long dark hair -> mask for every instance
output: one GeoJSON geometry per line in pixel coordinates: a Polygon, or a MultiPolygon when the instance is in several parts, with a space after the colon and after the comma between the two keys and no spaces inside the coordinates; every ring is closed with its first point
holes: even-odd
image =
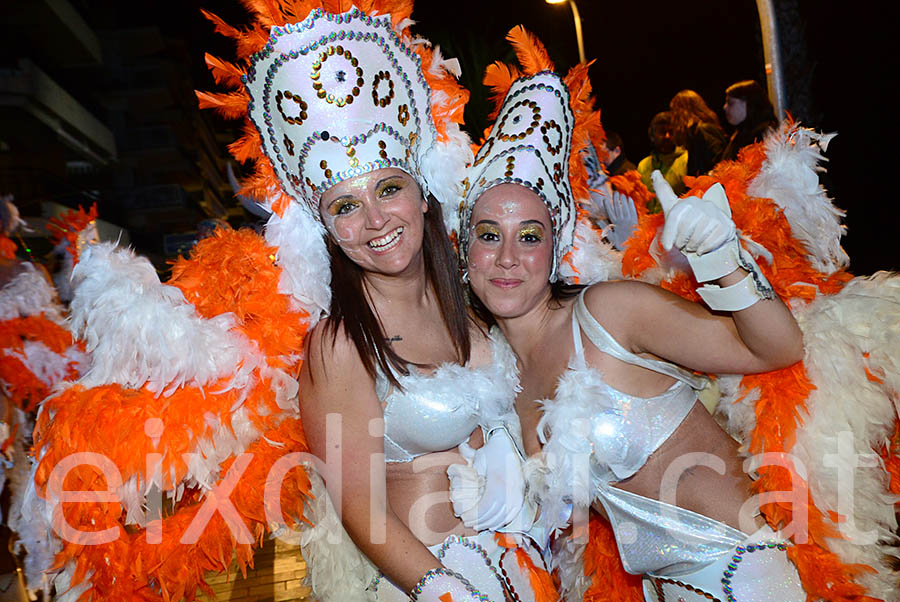
{"type": "MultiPolygon", "coordinates": [[[[376,375],[376,365],[395,387],[402,388],[395,374],[409,375],[408,362],[398,355],[386,341],[386,337],[365,293],[363,281],[364,271],[343,252],[338,244],[328,236],[327,245],[332,270],[330,315],[328,326],[334,342],[341,325],[353,342],[369,375],[374,379],[376,375]]],[[[471,347],[466,306],[462,289],[457,276],[457,260],[445,228],[440,203],[430,193],[426,198],[428,209],[424,215],[423,256],[427,281],[436,296],[444,322],[458,357],[459,363],[464,364],[469,360],[471,347]]]]}
{"type": "Polygon", "coordinates": [[[746,118],[736,126],[734,131],[720,158],[724,160],[731,160],[736,159],[740,149],[762,139],[770,128],[777,128],[777,120],[775,115],[774,108],[769,100],[766,92],[760,84],[753,80],[745,80],[729,86],[726,90],[726,97],[738,98],[746,103],[746,118]]]}

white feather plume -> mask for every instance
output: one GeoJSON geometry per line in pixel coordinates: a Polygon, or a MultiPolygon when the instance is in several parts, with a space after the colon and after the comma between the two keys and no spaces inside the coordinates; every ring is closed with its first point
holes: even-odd
{"type": "MultiPolygon", "coordinates": [[[[419,166],[421,173],[420,183],[425,191],[434,195],[441,205],[445,227],[448,233],[458,229],[457,206],[462,198],[463,192],[462,182],[466,175],[466,166],[475,160],[468,135],[461,130],[457,123],[446,123],[446,140],[437,141],[428,148],[420,159],[419,166]]],[[[433,98],[441,95],[433,92],[433,98]]]]}
{"type": "MultiPolygon", "coordinates": [[[[871,596],[888,601],[900,600],[897,585],[900,575],[887,564],[886,555],[900,555],[897,538],[896,497],[888,490],[890,479],[877,452],[888,442],[897,420],[896,391],[900,391],[900,275],[881,271],[870,277],[853,279],[836,295],[820,295],[808,304],[797,304],[792,310],[803,332],[805,352],[804,367],[814,387],[806,401],[807,410],[796,432],[796,441],[789,453],[806,474],[813,502],[821,511],[843,514],[842,522],[831,525],[846,536],[868,534],[872,539],[828,539],[828,546],[845,564],[866,564],[877,571],[856,577],[871,596]]],[[[745,442],[756,425],[755,405],[759,397],[759,390],[744,391],[739,387],[740,376],[721,376],[718,381],[723,394],[717,412],[730,434],[745,442]]]]}
{"type": "Polygon", "coordinates": [[[606,242],[596,230],[583,220],[576,221],[574,240],[574,247],[568,261],[561,262],[559,274],[566,282],[573,282],[577,279],[578,284],[588,285],[603,281],[622,279],[621,263],[622,259],[622,253],[618,251],[610,244],[606,242]]]}
{"type": "Polygon", "coordinates": [[[765,140],[766,158],[760,170],[748,187],[748,194],[755,197],[770,198],[782,208],[795,236],[807,249],[809,260],[818,271],[829,274],[849,264],[849,259],[839,242],[847,229],[840,222],[846,213],[834,205],[819,181],[818,173],[826,170],[819,164],[825,160],[822,153],[835,134],[824,134],[805,128],[788,124],[768,134],[765,140]]]}
{"type": "Polygon", "coordinates": [[[858,581],[867,587],[870,595],[886,600],[900,600],[897,585],[900,575],[886,564],[885,556],[899,554],[895,505],[899,499],[888,490],[890,479],[877,453],[890,438],[897,420],[896,392],[900,390],[900,275],[880,272],[870,277],[854,279],[835,295],[822,296],[794,312],[804,334],[806,372],[815,386],[808,399],[809,417],[798,429],[796,443],[791,452],[807,469],[812,497],[819,509],[841,513],[846,519],[835,525],[848,539],[829,539],[829,547],[846,563],[862,563],[876,569],[877,573],[859,575],[858,581]],[[872,535],[872,541],[853,538],[854,530],[872,535]]]}
{"type": "Polygon", "coordinates": [[[114,383],[136,388],[143,386],[157,394],[186,385],[200,386],[231,376],[231,386],[244,388],[252,370],[263,362],[262,358],[250,340],[230,330],[235,324],[232,314],[223,314],[210,319],[201,318],[176,287],[161,284],[154,269],[147,259],[138,257],[128,250],[115,248],[111,243],[101,243],[85,249],[73,275],[76,285],[76,293],[71,305],[71,323],[76,335],[83,339],[91,356],[91,365],[80,381],[85,387],[114,383]]]}
{"type": "Polygon", "coordinates": [[[327,314],[331,299],[330,282],[331,278],[330,261],[325,242],[325,230],[321,222],[312,215],[306,207],[292,201],[286,208],[282,217],[273,212],[265,226],[265,238],[268,243],[278,249],[276,253],[276,262],[282,270],[278,291],[288,296],[295,305],[309,313],[311,325],[315,324],[323,314],[327,314]]]}

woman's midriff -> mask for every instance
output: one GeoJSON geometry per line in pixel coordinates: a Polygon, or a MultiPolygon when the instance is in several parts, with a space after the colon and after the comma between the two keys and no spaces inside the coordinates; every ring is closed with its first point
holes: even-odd
{"type": "Polygon", "coordinates": [[[394,514],[407,525],[413,534],[426,545],[430,546],[443,542],[450,534],[473,535],[475,531],[464,526],[460,520],[453,513],[449,495],[449,479],[446,472],[449,464],[466,462],[455,450],[422,455],[411,462],[388,464],[386,473],[388,502],[394,514]]]}
{"type": "Polygon", "coordinates": [[[758,507],[746,504],[742,525],[741,510],[752,495],[750,487],[752,480],[743,469],[743,460],[738,453],[738,443],[723,430],[705,408],[698,402],[671,436],[651,456],[643,467],[632,477],[614,485],[626,491],[679,506],[717,520],[742,531],[755,531],[755,527],[762,526],[762,520],[758,515],[758,507]]]}

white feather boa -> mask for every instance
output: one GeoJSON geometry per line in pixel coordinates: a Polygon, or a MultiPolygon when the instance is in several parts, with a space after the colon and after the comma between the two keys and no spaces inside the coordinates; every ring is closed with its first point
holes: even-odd
{"type": "Polygon", "coordinates": [[[15,318],[39,315],[43,313],[46,317],[55,323],[61,325],[64,321],[62,309],[57,300],[55,292],[46,278],[30,262],[21,262],[17,267],[21,270],[0,291],[0,320],[7,320],[15,318]]]}
{"type": "Polygon", "coordinates": [[[304,523],[301,528],[299,542],[307,567],[305,582],[312,587],[314,595],[322,602],[375,601],[367,588],[378,572],[375,566],[356,546],[346,532],[333,506],[322,479],[311,467],[307,466],[307,471],[311,481],[311,500],[307,504],[305,510],[312,524],[304,523]]]}
{"type": "Polygon", "coordinates": [[[559,274],[566,282],[576,282],[583,285],[588,285],[603,281],[621,279],[622,275],[621,271],[622,253],[618,251],[601,237],[597,230],[580,218],[575,224],[574,245],[572,251],[561,264],[559,274]]]}

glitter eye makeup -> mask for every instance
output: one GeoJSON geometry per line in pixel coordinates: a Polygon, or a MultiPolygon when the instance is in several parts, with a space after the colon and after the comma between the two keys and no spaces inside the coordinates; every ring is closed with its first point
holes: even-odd
{"type": "Polygon", "coordinates": [[[404,188],[406,183],[403,177],[393,177],[380,182],[376,192],[377,197],[382,198],[386,196],[390,196],[400,191],[404,188]]]}
{"type": "Polygon", "coordinates": [[[543,241],[545,236],[543,227],[539,224],[529,224],[518,231],[518,240],[528,243],[539,243],[543,241]]]}
{"type": "Polygon", "coordinates": [[[358,205],[357,201],[347,198],[342,198],[333,202],[329,205],[327,210],[330,215],[335,216],[343,215],[349,212],[358,205]]]}
{"type": "Polygon", "coordinates": [[[482,240],[499,240],[500,236],[499,228],[493,224],[482,222],[477,224],[476,223],[474,230],[476,238],[482,240]]]}

